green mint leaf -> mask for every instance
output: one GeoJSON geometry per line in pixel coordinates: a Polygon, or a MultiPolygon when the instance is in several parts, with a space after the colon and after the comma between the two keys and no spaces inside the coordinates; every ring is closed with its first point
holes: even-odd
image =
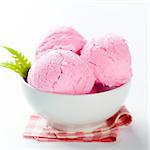
{"type": "Polygon", "coordinates": [[[25,79],[27,78],[28,70],[30,69],[31,65],[30,61],[20,52],[18,52],[18,51],[6,46],[3,46],[3,48],[9,52],[12,56],[12,57],[14,60],[14,62],[6,62],[0,63],[0,66],[7,68],[16,72],[19,74],[25,79]]]}
{"type": "Polygon", "coordinates": [[[0,66],[4,67],[16,72],[17,73],[19,73],[24,79],[26,77],[24,73],[23,75],[23,73],[18,66],[15,66],[17,65],[12,62],[2,62],[4,63],[0,63],[0,66]]]}

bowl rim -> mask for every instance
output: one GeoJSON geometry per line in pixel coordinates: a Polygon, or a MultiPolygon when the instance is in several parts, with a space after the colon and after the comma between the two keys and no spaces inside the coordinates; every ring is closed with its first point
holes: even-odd
{"type": "Polygon", "coordinates": [[[126,86],[130,85],[131,81],[131,80],[132,79],[128,80],[129,81],[125,83],[120,86],[110,90],[97,93],[93,93],[81,94],[68,94],[58,93],[54,93],[46,91],[42,91],[38,89],[33,87],[29,84],[22,78],[21,80],[22,84],[23,84],[29,88],[31,88],[33,90],[40,92],[44,94],[58,95],[61,96],[89,96],[96,95],[100,95],[106,93],[104,94],[115,92],[113,91],[117,91],[125,87],[126,86]]]}

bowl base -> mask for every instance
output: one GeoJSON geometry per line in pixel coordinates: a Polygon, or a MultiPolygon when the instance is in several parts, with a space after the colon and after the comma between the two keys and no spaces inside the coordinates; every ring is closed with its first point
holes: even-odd
{"type": "Polygon", "coordinates": [[[58,124],[54,123],[56,124],[48,123],[48,126],[53,127],[51,128],[55,129],[59,131],[72,132],[85,132],[92,131],[96,130],[96,129],[101,127],[102,126],[103,126],[102,120],[101,122],[99,122],[88,124],[82,124],[78,125],[80,124],[74,125],[67,125],[69,124],[65,125],[60,124],[56,123],[58,124]]]}

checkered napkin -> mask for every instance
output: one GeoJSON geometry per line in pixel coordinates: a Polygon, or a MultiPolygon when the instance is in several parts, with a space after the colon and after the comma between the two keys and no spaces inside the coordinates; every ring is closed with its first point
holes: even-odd
{"type": "Polygon", "coordinates": [[[33,115],[31,116],[27,126],[24,133],[23,134],[24,137],[29,138],[33,138],[39,141],[48,142],[57,142],[61,141],[68,142],[112,142],[116,141],[118,132],[118,129],[129,125],[132,121],[132,118],[125,106],[122,106],[120,110],[118,112],[108,119],[100,123],[99,127],[93,131],[81,132],[66,132],[61,130],[61,131],[54,129],[48,126],[47,125],[47,121],[40,116],[36,115],[33,115]]]}

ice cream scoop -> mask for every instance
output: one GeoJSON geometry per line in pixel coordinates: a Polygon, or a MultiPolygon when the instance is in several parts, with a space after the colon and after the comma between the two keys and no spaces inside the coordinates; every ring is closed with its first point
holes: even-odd
{"type": "Polygon", "coordinates": [[[81,49],[82,49],[85,44],[86,41],[85,40],[78,32],[71,27],[60,27],[58,28],[57,28],[51,31],[48,35],[42,42],[39,46],[36,51],[36,56],[40,54],[40,53],[49,49],[55,49],[55,50],[59,49],[68,50],[72,51],[76,53],[79,53],[81,49]]]}
{"type": "Polygon", "coordinates": [[[31,67],[28,74],[27,82],[33,87],[38,89],[42,91],[55,93],[72,94],[82,94],[89,93],[94,85],[95,79],[92,69],[90,69],[86,62],[85,62],[76,54],[70,51],[60,50],[54,50],[46,53],[42,55],[37,59],[35,61],[31,67]]]}
{"type": "Polygon", "coordinates": [[[125,40],[121,37],[117,35],[112,34],[108,34],[107,36],[96,39],[94,39],[86,43],[86,44],[81,52],[81,57],[87,61],[91,67],[92,68],[93,68],[97,83],[100,83],[110,87],[114,87],[119,86],[125,83],[130,79],[132,75],[131,66],[131,58],[128,46],[125,40]]]}

